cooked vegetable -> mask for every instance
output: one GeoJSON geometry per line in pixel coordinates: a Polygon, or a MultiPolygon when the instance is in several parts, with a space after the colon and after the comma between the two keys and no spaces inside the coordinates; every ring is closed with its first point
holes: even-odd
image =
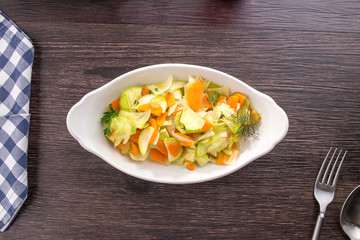
{"type": "Polygon", "coordinates": [[[149,158],[164,165],[175,164],[195,171],[196,165],[201,166],[211,163],[222,165],[229,165],[234,164],[239,153],[239,146],[238,142],[242,139],[246,139],[257,136],[257,127],[262,117],[256,110],[251,108],[251,103],[248,97],[240,93],[234,93],[229,96],[229,88],[203,79],[200,75],[188,77],[188,82],[175,80],[171,75],[161,84],[138,87],[132,87],[124,91],[119,98],[112,101],[101,119],[105,126],[104,135],[109,140],[124,154],[129,154],[134,161],[143,161],[149,158]]]}
{"type": "Polygon", "coordinates": [[[155,149],[151,149],[150,152],[149,157],[153,160],[158,161],[162,163],[164,163],[166,160],[166,156],[159,151],[160,150],[155,149]]]}

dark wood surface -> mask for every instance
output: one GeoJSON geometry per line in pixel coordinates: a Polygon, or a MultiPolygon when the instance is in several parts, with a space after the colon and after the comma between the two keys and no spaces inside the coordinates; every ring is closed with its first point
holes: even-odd
{"type": "Polygon", "coordinates": [[[347,239],[339,224],[339,215],[343,201],[353,188],[360,184],[360,2],[347,0],[306,0],[302,1],[292,0],[268,1],[263,0],[135,1],[8,1],[0,0],[1,9],[31,37],[35,47],[31,96],[31,121],[28,166],[29,178],[29,194],[28,199],[10,228],[0,235],[1,239],[310,239],[319,209],[313,194],[314,179],[330,145],[340,147],[349,151],[342,170],[335,198],[328,208],[320,239],[347,239]],[[187,63],[211,67],[228,73],[241,79],[253,87],[271,96],[287,113],[290,125],[288,135],[271,152],[231,175],[210,182],[188,185],[169,185],[143,181],[124,174],[82,148],[69,134],[66,127],[66,116],[69,109],[87,93],[103,85],[127,71],[157,63],[187,63]]]}

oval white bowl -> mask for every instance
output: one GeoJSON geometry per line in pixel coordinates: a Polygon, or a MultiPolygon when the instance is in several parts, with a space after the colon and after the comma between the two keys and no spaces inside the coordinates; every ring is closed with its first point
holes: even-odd
{"type": "Polygon", "coordinates": [[[286,113],[277,105],[273,99],[249,86],[238,79],[220,71],[205,67],[193,65],[181,64],[160,64],[141,68],[134,70],[120,76],[103,86],[87,94],[77,103],[71,108],[67,116],[67,126],[70,133],[80,144],[86,150],[98,156],[122,172],[141,179],[156,182],[174,184],[185,184],[202,182],[212,180],[230,174],[269,152],[284,138],[288,130],[288,119],[286,113]],[[249,140],[241,144],[240,153],[235,164],[230,166],[221,166],[213,164],[208,164],[202,167],[197,167],[194,172],[176,165],[167,166],[150,161],[139,162],[133,161],[128,155],[123,155],[118,151],[107,141],[103,135],[104,126],[100,121],[110,102],[120,96],[123,91],[132,86],[140,86],[148,84],[155,84],[163,82],[169,75],[173,75],[177,80],[186,80],[189,75],[195,75],[199,74],[204,78],[211,81],[225,86],[229,86],[231,93],[236,92],[240,92],[248,96],[251,101],[251,106],[261,114],[262,118],[258,128],[258,138],[249,140]]]}

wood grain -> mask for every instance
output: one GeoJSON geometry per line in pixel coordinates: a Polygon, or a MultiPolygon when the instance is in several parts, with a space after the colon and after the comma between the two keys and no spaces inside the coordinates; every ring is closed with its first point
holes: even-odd
{"type": "Polygon", "coordinates": [[[2,8],[33,40],[35,48],[31,96],[31,121],[28,165],[29,169],[29,197],[13,224],[1,237],[5,239],[277,239],[310,239],[318,211],[318,205],[313,196],[313,186],[316,174],[329,147],[338,146],[350,151],[343,167],[334,201],[328,208],[320,239],[347,239],[338,222],[341,205],[350,191],[359,184],[360,104],[360,18],[358,14],[360,5],[357,1],[279,1],[272,3],[265,1],[110,1],[80,1],[75,3],[66,1],[47,1],[33,1],[0,1],[2,8]],[[231,175],[210,182],[188,185],[170,185],[147,182],[125,175],[83,149],[69,134],[66,127],[66,116],[69,109],[87,93],[103,85],[125,72],[147,65],[169,62],[197,64],[210,67],[229,73],[270,96],[285,110],[289,118],[290,126],[287,136],[271,152],[231,175]]]}

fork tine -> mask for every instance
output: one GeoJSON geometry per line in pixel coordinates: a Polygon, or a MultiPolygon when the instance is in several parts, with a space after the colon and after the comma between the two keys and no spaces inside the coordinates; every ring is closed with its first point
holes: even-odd
{"type": "Polygon", "coordinates": [[[324,183],[326,179],[329,175],[328,174],[330,167],[332,163],[332,161],[334,157],[337,150],[337,149],[336,147],[331,157],[331,159],[330,159],[326,168],[326,170],[323,176],[321,183],[324,183]]]}
{"type": "Polygon", "coordinates": [[[333,165],[329,176],[328,177],[327,184],[329,184],[331,182],[332,178],[333,175],[336,167],[337,163],[342,151],[342,149],[340,149],[340,150],[333,165]]]}
{"type": "Polygon", "coordinates": [[[319,171],[317,176],[315,184],[316,183],[320,183],[320,179],[323,173],[323,169],[324,171],[326,161],[332,149],[332,148],[331,146],[325,158],[319,171]]]}
{"type": "MultiPolygon", "coordinates": [[[[343,162],[347,152],[346,150],[342,158],[342,159],[339,164],[338,168],[333,181],[332,186],[334,186],[338,183],[337,182],[339,175],[342,165],[343,162]]],[[[340,152],[338,156],[339,158],[340,154],[340,152]]]]}

